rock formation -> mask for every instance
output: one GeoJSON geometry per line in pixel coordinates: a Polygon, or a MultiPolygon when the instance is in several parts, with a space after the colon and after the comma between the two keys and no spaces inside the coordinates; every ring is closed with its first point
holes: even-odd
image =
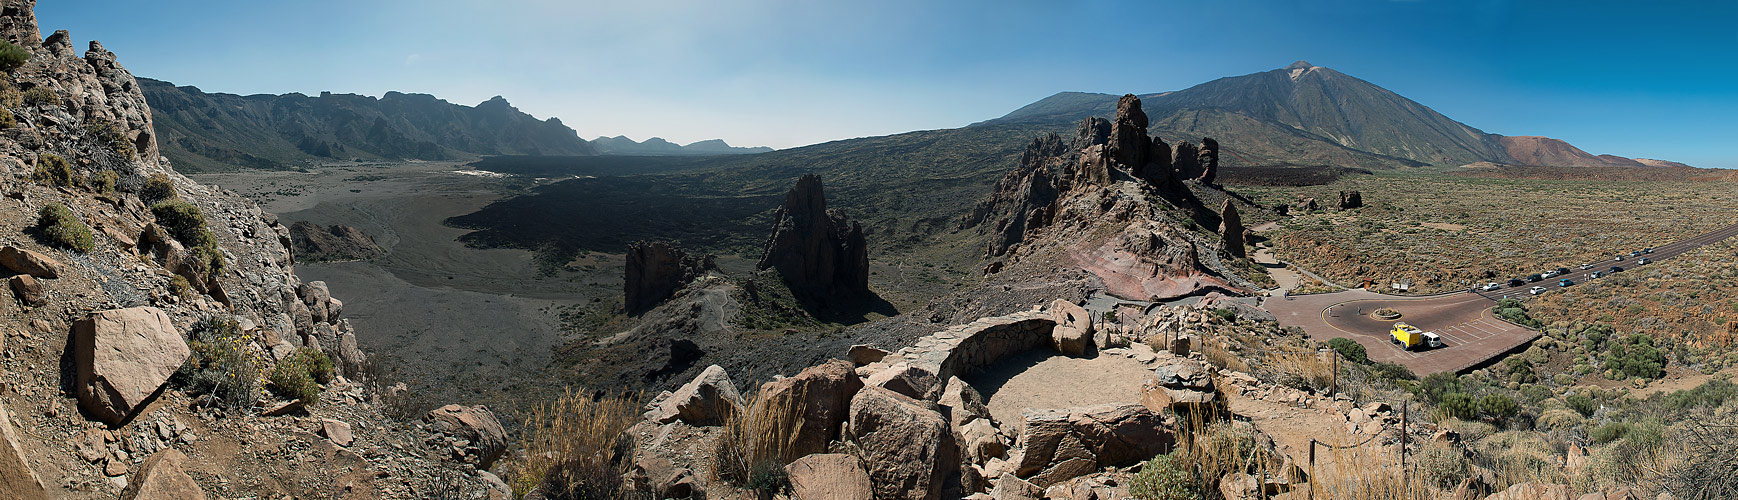
{"type": "Polygon", "coordinates": [[[869,467],[867,471],[873,485],[875,498],[896,498],[918,500],[936,500],[941,498],[945,483],[960,469],[958,446],[953,432],[944,418],[929,405],[892,391],[876,387],[865,387],[851,399],[848,430],[869,467]]]}
{"type": "Polygon", "coordinates": [[[1069,148],[1076,151],[1083,150],[1094,145],[1103,145],[1109,143],[1112,125],[1109,121],[1099,117],[1090,117],[1084,119],[1078,124],[1076,136],[1070,144],[1069,148]]]}
{"type": "Polygon", "coordinates": [[[1180,141],[1173,146],[1171,155],[1174,175],[1179,179],[1198,179],[1203,174],[1200,161],[1200,150],[1196,144],[1186,141],[1180,141]]]}
{"type": "Polygon", "coordinates": [[[19,443],[17,432],[13,427],[4,404],[0,406],[0,490],[21,500],[42,500],[48,498],[45,487],[28,462],[23,448],[19,443]]]}
{"type": "Polygon", "coordinates": [[[756,266],[759,270],[776,269],[792,290],[809,298],[823,301],[860,295],[868,292],[868,268],[867,245],[860,223],[848,220],[841,211],[827,209],[821,180],[817,175],[809,174],[801,177],[787,195],[785,202],[775,213],[773,230],[765,245],[765,253],[756,266]]]}
{"type": "Polygon", "coordinates": [[[165,313],[155,307],[138,307],[97,312],[75,323],[73,353],[77,379],[76,391],[83,408],[110,425],[119,425],[128,419],[167,382],[169,377],[189,358],[191,351],[165,313]]]}
{"type": "Polygon", "coordinates": [[[1340,191],[1338,207],[1341,210],[1346,210],[1363,207],[1363,203],[1360,192],[1355,189],[1350,191],[1340,191]]]}
{"type": "Polygon", "coordinates": [[[468,461],[475,463],[479,469],[485,470],[506,451],[507,436],[496,417],[486,407],[478,406],[447,405],[431,411],[422,418],[433,430],[447,434],[468,444],[459,448],[468,461]]]}
{"type": "Polygon", "coordinates": [[[651,308],[673,296],[675,292],[716,266],[712,254],[699,257],[688,255],[680,249],[661,241],[646,242],[642,241],[630,245],[626,255],[625,282],[625,308],[632,315],[651,308]]]}
{"type": "Polygon", "coordinates": [[[289,229],[294,253],[300,261],[314,262],[369,259],[385,253],[372,238],[356,228],[339,224],[323,227],[307,221],[300,221],[291,225],[289,229]]]}
{"type": "Polygon", "coordinates": [[[1222,247],[1227,254],[1239,258],[1246,258],[1244,234],[1245,230],[1235,205],[1231,199],[1227,198],[1222,206],[1220,215],[1222,223],[1219,229],[1222,241],[1222,247]]]}
{"type": "Polygon", "coordinates": [[[1219,146],[1216,140],[1209,138],[1203,138],[1202,143],[1197,162],[1202,170],[1199,180],[1205,184],[1214,185],[1216,179],[1219,162],[1219,146]]]}
{"type": "Polygon", "coordinates": [[[1142,110],[1140,100],[1132,94],[1126,94],[1118,100],[1115,121],[1112,125],[1108,146],[1112,157],[1118,163],[1128,167],[1138,172],[1146,166],[1151,154],[1152,143],[1147,135],[1148,118],[1142,110]]]}

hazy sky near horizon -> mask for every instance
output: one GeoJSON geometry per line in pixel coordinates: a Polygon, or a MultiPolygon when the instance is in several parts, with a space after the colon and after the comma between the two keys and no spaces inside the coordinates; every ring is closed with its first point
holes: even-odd
{"type": "Polygon", "coordinates": [[[538,118],[557,117],[584,137],[626,135],[639,141],[655,135],[680,143],[720,137],[737,146],[791,147],[838,139],[960,126],[996,117],[1059,91],[1142,93],[1181,89],[1213,79],[1270,70],[1304,59],[1370,81],[1488,133],[1558,137],[1592,153],[1677,160],[1701,166],[1738,168],[1738,0],[1648,2],[1460,0],[981,1],[887,0],[871,2],[776,0],[715,1],[410,0],[269,2],[197,0],[43,0],[36,9],[44,33],[68,28],[77,44],[100,39],[134,74],[225,93],[425,93],[470,106],[499,94],[538,118]]]}

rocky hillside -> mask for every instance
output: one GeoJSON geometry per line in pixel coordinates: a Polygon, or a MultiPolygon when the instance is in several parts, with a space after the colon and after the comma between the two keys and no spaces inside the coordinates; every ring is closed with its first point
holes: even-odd
{"type": "Polygon", "coordinates": [[[370,383],[370,365],[343,313],[343,304],[319,282],[302,283],[295,275],[288,229],[237,194],[192,182],[160,160],[151,109],[137,80],[97,41],[79,56],[65,30],[41,37],[30,0],[6,0],[0,10],[0,53],[25,56],[4,58],[0,102],[0,277],[8,283],[0,298],[0,381],[0,488],[6,498],[378,498],[418,498],[491,489],[488,474],[476,473],[504,449],[505,437],[486,409],[456,406],[430,413],[424,426],[393,419],[370,383]]]}
{"type": "Polygon", "coordinates": [[[751,154],[769,152],[774,150],[768,147],[734,147],[720,139],[699,141],[685,145],[680,145],[655,136],[643,141],[635,141],[625,136],[599,137],[590,141],[600,154],[617,155],[709,155],[732,154],[751,154]]]}
{"type": "Polygon", "coordinates": [[[236,168],[283,168],[314,162],[390,159],[452,160],[480,155],[589,155],[597,152],[557,118],[539,120],[520,111],[499,96],[474,106],[457,105],[429,95],[389,92],[381,97],[323,92],[317,96],[298,94],[241,96],[221,93],[206,93],[195,87],[142,78],[137,81],[151,107],[164,155],[184,170],[214,170],[236,168]]]}
{"type": "MultiPolygon", "coordinates": [[[[1510,137],[1485,133],[1372,83],[1326,68],[1300,61],[1281,69],[1218,79],[1179,91],[1141,95],[1157,132],[1164,137],[1213,135],[1239,145],[1229,155],[1234,164],[1317,163],[1341,166],[1372,167],[1425,164],[1455,166],[1483,161],[1507,164],[1550,166],[1633,166],[1654,165],[1616,156],[1587,154],[1560,140],[1538,137],[1510,137]]],[[[1058,126],[1114,110],[1116,95],[1063,92],[1031,104],[984,124],[1030,123],[1058,126]]]]}

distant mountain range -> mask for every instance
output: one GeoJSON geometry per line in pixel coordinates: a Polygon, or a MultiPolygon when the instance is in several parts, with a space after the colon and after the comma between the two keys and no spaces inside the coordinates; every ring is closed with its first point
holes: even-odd
{"type": "Polygon", "coordinates": [[[456,105],[429,95],[389,92],[380,98],[350,94],[240,95],[204,92],[193,86],[178,87],[169,82],[137,78],[153,113],[154,126],[163,152],[182,171],[219,170],[240,167],[268,169],[339,160],[417,159],[430,160],[460,159],[484,155],[593,155],[597,150],[554,117],[541,121],[515,108],[499,96],[474,106],[456,105]]]}
{"type": "Polygon", "coordinates": [[[684,145],[679,145],[655,136],[639,143],[623,135],[613,137],[599,137],[589,142],[600,154],[613,155],[710,155],[733,154],[753,154],[774,151],[769,147],[734,147],[719,139],[700,141],[684,145]]]}
{"type": "MultiPolygon", "coordinates": [[[[1548,166],[1684,166],[1675,162],[1590,154],[1560,140],[1533,136],[1505,136],[1487,133],[1449,118],[1421,104],[1363,80],[1301,61],[1280,69],[1214,80],[1179,91],[1140,95],[1154,131],[1168,141],[1214,137],[1220,141],[1227,164],[1322,164],[1379,168],[1400,165],[1463,165],[1478,162],[1548,166]]],[[[1112,116],[1118,95],[1064,92],[1027,105],[1004,116],[978,124],[1025,124],[1057,129],[1090,116],[1112,116]]]]}

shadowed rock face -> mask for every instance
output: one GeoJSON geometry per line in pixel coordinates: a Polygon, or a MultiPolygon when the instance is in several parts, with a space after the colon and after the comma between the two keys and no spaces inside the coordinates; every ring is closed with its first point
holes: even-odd
{"type": "Polygon", "coordinates": [[[1235,205],[1232,200],[1227,199],[1221,209],[1222,224],[1220,229],[1223,247],[1226,252],[1235,257],[1241,258],[1245,257],[1244,240],[1244,229],[1235,205]]]}
{"type": "Polygon", "coordinates": [[[645,242],[641,241],[629,246],[626,257],[625,296],[625,307],[630,314],[645,311],[670,298],[678,290],[711,269],[716,268],[712,254],[699,257],[689,255],[663,241],[645,242]]]}
{"type": "Polygon", "coordinates": [[[1115,160],[1122,165],[1138,168],[1145,167],[1151,155],[1150,141],[1147,135],[1148,118],[1141,108],[1140,100],[1131,94],[1123,96],[1118,102],[1116,120],[1112,126],[1109,145],[1115,160]]]}
{"type": "Polygon", "coordinates": [[[384,253],[371,237],[354,227],[335,224],[326,228],[307,221],[300,221],[293,224],[290,228],[291,239],[294,252],[299,260],[311,262],[366,259],[378,256],[384,253]]]}
{"type": "Polygon", "coordinates": [[[1216,140],[1209,138],[1203,138],[1201,148],[1198,154],[1197,162],[1202,170],[1199,180],[1206,184],[1213,185],[1216,178],[1219,160],[1219,146],[1216,140]]]}
{"type": "Polygon", "coordinates": [[[1360,191],[1353,190],[1351,191],[1339,191],[1340,200],[1338,206],[1341,210],[1345,210],[1363,207],[1360,191]]]}
{"type": "Polygon", "coordinates": [[[827,210],[821,180],[816,174],[802,176],[787,195],[785,203],[775,214],[773,231],[765,246],[765,254],[757,265],[758,270],[777,269],[791,289],[811,299],[826,299],[859,295],[868,292],[868,262],[866,241],[860,224],[847,219],[842,212],[827,210]]]}

